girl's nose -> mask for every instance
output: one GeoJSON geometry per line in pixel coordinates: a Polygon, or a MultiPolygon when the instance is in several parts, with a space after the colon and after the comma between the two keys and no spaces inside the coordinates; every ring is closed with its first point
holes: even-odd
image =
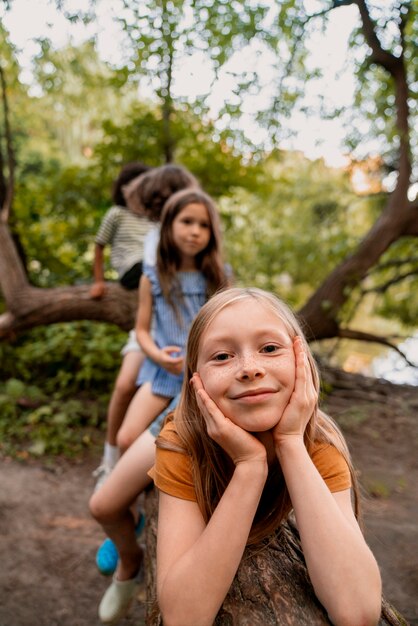
{"type": "Polygon", "coordinates": [[[244,381],[248,380],[252,380],[264,377],[265,371],[263,367],[258,363],[256,359],[246,358],[241,362],[238,377],[239,379],[244,381]]]}

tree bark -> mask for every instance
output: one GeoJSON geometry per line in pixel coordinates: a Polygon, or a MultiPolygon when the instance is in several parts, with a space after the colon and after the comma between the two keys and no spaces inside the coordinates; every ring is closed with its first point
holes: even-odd
{"type": "MultiPolygon", "coordinates": [[[[294,525],[290,522],[283,525],[276,534],[255,548],[246,550],[232,585],[214,622],[214,626],[330,626],[331,624],[324,609],[317,599],[310,582],[297,531],[294,525]]],[[[162,621],[156,598],[156,566],[155,562],[158,501],[156,490],[151,488],[145,496],[145,508],[147,523],[145,536],[146,548],[146,559],[145,566],[147,579],[146,626],[162,626],[162,621]]],[[[407,621],[383,597],[381,618],[378,626],[408,626],[407,621]]]]}
{"type": "Polygon", "coordinates": [[[93,300],[89,294],[89,286],[72,286],[47,289],[34,287],[29,283],[22,263],[6,223],[0,221],[0,284],[7,307],[7,312],[0,316],[0,339],[9,338],[22,331],[40,325],[79,320],[96,320],[115,324],[126,330],[133,328],[137,304],[137,293],[125,290],[117,284],[108,284],[106,295],[100,300],[93,300]]]}

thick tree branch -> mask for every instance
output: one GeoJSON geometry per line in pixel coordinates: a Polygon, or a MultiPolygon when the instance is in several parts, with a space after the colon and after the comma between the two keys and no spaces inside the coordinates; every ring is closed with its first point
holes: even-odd
{"type": "Polygon", "coordinates": [[[339,311],[348,298],[352,289],[366,276],[370,268],[374,266],[386,250],[397,240],[405,234],[411,219],[409,206],[404,202],[403,206],[396,203],[393,193],[386,209],[359,245],[354,253],[334,269],[299,312],[300,316],[306,321],[307,325],[306,331],[310,339],[317,339],[338,336],[338,327],[337,316],[339,311]]]}
{"type": "Polygon", "coordinates": [[[134,326],[136,307],[136,294],[132,294],[116,284],[108,284],[106,296],[99,301],[91,298],[89,285],[81,286],[58,287],[49,289],[32,287],[28,285],[14,294],[12,301],[13,307],[0,317],[0,339],[7,339],[22,331],[41,325],[80,320],[91,320],[112,323],[127,331],[134,326]]]}
{"type": "Polygon", "coordinates": [[[137,302],[137,296],[136,292],[127,291],[117,284],[109,284],[104,298],[98,301],[91,298],[89,292],[90,286],[73,286],[48,289],[32,287],[29,283],[14,243],[6,224],[0,222],[0,285],[8,311],[0,317],[0,339],[10,337],[19,332],[39,325],[78,320],[96,320],[115,324],[126,330],[133,328],[137,302]]]}

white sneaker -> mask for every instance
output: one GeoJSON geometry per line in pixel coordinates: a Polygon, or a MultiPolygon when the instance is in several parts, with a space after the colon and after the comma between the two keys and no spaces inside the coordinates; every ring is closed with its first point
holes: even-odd
{"type": "Polygon", "coordinates": [[[143,579],[144,572],[142,565],[139,572],[135,578],[124,581],[120,581],[114,576],[111,584],[105,593],[100,603],[98,612],[99,618],[103,624],[115,624],[128,614],[129,609],[143,579]]]}
{"type": "Polygon", "coordinates": [[[94,492],[98,491],[107,479],[111,473],[113,469],[110,465],[103,463],[92,472],[92,476],[97,479],[94,488],[94,492]]]}

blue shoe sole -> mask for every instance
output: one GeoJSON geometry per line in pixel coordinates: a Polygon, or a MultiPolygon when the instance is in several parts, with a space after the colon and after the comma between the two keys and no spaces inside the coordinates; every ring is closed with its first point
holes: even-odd
{"type": "MultiPolygon", "coordinates": [[[[119,557],[117,549],[113,541],[109,538],[106,538],[98,549],[96,555],[96,564],[100,573],[105,576],[111,576],[115,572],[119,557]]],[[[135,529],[136,537],[139,537],[143,531],[145,526],[145,516],[142,512],[135,529]]]]}

